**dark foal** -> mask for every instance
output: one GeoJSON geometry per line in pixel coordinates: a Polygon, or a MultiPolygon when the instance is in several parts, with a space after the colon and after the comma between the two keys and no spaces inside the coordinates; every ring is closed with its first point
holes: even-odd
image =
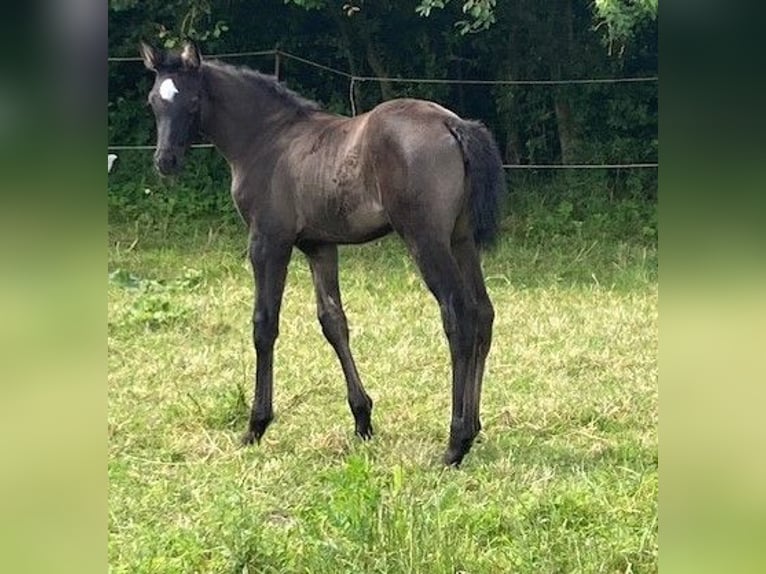
{"type": "Polygon", "coordinates": [[[324,334],[339,358],[346,379],[348,400],[359,436],[366,439],[373,435],[371,420],[372,401],[364,389],[349,346],[349,335],[338,283],[338,244],[365,242],[394,231],[402,237],[439,305],[452,359],[452,416],[445,464],[460,464],[480,429],[479,410],[484,365],[490,346],[494,313],[483,279],[477,246],[490,242],[496,233],[499,204],[506,190],[500,156],[491,134],[478,122],[464,120],[433,102],[409,99],[392,100],[352,119],[331,114],[283,87],[273,78],[251,70],[203,60],[195,45],[186,44],[181,51],[160,51],[142,43],[141,50],[146,66],[157,74],[149,98],[157,123],[156,167],[163,174],[176,173],[193,138],[200,134],[212,141],[231,167],[233,199],[249,229],[251,258],[256,284],[253,335],[257,358],[254,404],[244,442],[259,441],[273,417],[272,396],[273,349],[278,334],[279,314],[288,263],[295,245],[308,257],[315,287],[319,319],[324,334]]]}

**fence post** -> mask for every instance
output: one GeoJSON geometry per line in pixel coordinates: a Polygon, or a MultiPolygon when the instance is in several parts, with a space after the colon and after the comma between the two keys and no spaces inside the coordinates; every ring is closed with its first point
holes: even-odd
{"type": "Polygon", "coordinates": [[[278,81],[280,77],[280,63],[281,65],[280,56],[280,52],[278,48],[275,48],[274,72],[274,76],[278,81]]]}

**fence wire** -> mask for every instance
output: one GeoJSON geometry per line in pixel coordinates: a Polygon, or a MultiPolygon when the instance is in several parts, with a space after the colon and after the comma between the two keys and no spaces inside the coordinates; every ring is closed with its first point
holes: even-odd
{"type": "MultiPolygon", "coordinates": [[[[207,55],[210,59],[231,59],[260,56],[274,56],[276,60],[275,70],[279,71],[279,57],[291,60],[347,78],[349,82],[349,98],[352,116],[356,116],[356,104],[354,94],[354,86],[356,82],[382,82],[421,84],[444,84],[525,86],[544,85],[550,86],[567,85],[610,84],[658,82],[658,76],[649,76],[618,78],[563,79],[497,80],[434,78],[418,78],[359,76],[277,49],[270,50],[230,52],[207,55]]],[[[609,164],[503,164],[504,169],[525,169],[529,170],[540,169],[651,169],[658,168],[658,162],[637,162],[633,163],[609,164]]],[[[155,145],[108,145],[108,151],[136,151],[155,150],[155,145]]],[[[107,62],[142,62],[142,57],[109,57],[107,62]]],[[[205,143],[203,144],[193,144],[191,148],[213,148],[213,144],[205,143]]]]}

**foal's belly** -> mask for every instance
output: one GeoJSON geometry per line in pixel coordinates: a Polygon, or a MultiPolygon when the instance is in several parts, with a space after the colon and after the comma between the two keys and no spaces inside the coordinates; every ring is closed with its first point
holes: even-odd
{"type": "Polygon", "coordinates": [[[299,234],[301,239],[312,241],[318,241],[336,243],[362,243],[384,235],[391,231],[390,223],[382,205],[376,200],[365,197],[361,194],[325,194],[312,210],[305,213],[305,218],[299,234]]]}

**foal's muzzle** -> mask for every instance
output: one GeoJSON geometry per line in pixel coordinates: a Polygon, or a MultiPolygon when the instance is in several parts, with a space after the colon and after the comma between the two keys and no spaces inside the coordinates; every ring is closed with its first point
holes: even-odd
{"type": "Polygon", "coordinates": [[[173,150],[163,149],[158,149],[154,156],[155,167],[161,175],[170,175],[178,173],[181,170],[183,162],[183,155],[173,150]]]}

